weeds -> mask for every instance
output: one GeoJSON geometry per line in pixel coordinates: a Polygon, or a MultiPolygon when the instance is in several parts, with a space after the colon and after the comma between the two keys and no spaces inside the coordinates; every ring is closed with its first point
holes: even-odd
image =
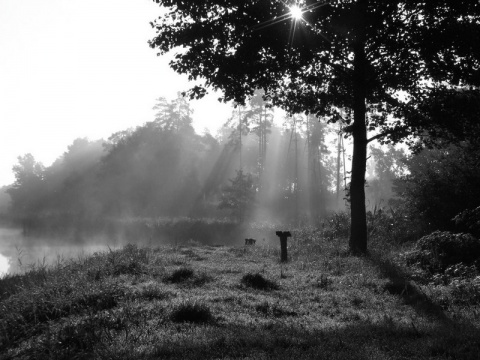
{"type": "Polygon", "coordinates": [[[209,307],[204,304],[195,302],[186,302],[176,307],[170,314],[170,319],[174,322],[180,323],[183,322],[189,322],[193,323],[200,324],[210,323],[214,321],[214,318],[209,307]]]}
{"type": "Polygon", "coordinates": [[[258,247],[258,251],[244,253],[242,249],[201,247],[149,249],[130,246],[59,264],[53,267],[33,269],[23,275],[0,279],[0,358],[39,359],[193,359],[204,358],[307,359],[322,356],[330,359],[477,359],[480,343],[480,317],[478,309],[478,275],[471,265],[448,267],[442,275],[449,278],[433,283],[431,273],[428,281],[416,282],[413,275],[417,268],[385,251],[379,256],[353,257],[344,251],[344,245],[339,239],[323,239],[322,231],[301,229],[294,232],[288,276],[279,277],[286,269],[278,261],[278,253],[258,247]]]}
{"type": "Polygon", "coordinates": [[[181,283],[186,281],[194,277],[194,273],[193,269],[186,267],[181,267],[173,272],[168,276],[164,280],[171,283],[181,283]]]}
{"type": "Polygon", "coordinates": [[[175,284],[181,284],[197,286],[201,286],[213,280],[212,277],[204,273],[199,272],[195,272],[192,268],[183,266],[175,270],[169,275],[164,278],[164,282],[175,284]]]}
{"type": "Polygon", "coordinates": [[[262,290],[266,291],[273,290],[278,290],[279,288],[278,284],[273,281],[269,280],[265,278],[259,273],[255,273],[253,274],[247,274],[242,277],[241,282],[244,286],[252,288],[258,290],[262,290]]]}
{"type": "Polygon", "coordinates": [[[264,315],[265,316],[280,317],[291,316],[295,316],[298,314],[294,311],[278,305],[276,304],[270,304],[269,302],[265,301],[255,306],[256,311],[264,315]]]}

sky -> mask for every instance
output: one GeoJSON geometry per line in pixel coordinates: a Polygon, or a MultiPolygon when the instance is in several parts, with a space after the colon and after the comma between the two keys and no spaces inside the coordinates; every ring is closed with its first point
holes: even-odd
{"type": "MultiPolygon", "coordinates": [[[[149,24],[160,14],[161,8],[151,0],[0,0],[0,186],[10,184],[14,181],[12,166],[17,163],[17,157],[29,153],[33,154],[36,160],[47,166],[64,153],[75,138],[86,137],[92,140],[107,138],[114,132],[137,126],[153,120],[155,99],[161,96],[173,99],[178,91],[187,90],[191,86],[184,75],[178,75],[168,67],[168,57],[157,57],[157,51],[149,47],[147,41],[155,36],[155,31],[149,24]]],[[[231,115],[231,106],[217,102],[218,94],[211,94],[205,99],[192,101],[194,125],[199,134],[207,127],[213,134],[231,115]]]]}

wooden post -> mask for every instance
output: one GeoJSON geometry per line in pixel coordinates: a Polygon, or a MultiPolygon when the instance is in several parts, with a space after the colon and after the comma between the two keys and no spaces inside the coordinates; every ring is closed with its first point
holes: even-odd
{"type": "Polygon", "coordinates": [[[286,262],[288,261],[287,250],[287,241],[288,237],[291,237],[291,233],[288,231],[276,231],[276,235],[280,238],[281,250],[281,262],[286,262]]]}

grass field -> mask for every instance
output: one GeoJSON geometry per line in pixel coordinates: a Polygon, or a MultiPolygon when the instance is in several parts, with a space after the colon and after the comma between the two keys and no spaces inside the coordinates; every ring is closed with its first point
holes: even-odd
{"type": "Polygon", "coordinates": [[[289,247],[289,263],[279,263],[280,256],[278,247],[257,246],[243,247],[198,246],[145,248],[129,245],[120,250],[97,253],[92,256],[64,262],[51,267],[38,266],[21,275],[10,275],[0,280],[0,359],[473,359],[480,357],[480,284],[455,282],[440,284],[431,281],[414,267],[403,265],[400,248],[388,250],[385,244],[372,244],[370,256],[350,257],[342,240],[325,240],[312,231],[295,232],[289,247]]]}

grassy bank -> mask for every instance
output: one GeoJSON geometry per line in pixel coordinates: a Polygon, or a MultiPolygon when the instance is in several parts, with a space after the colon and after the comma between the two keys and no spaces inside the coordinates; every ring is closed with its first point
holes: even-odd
{"type": "Polygon", "coordinates": [[[374,246],[369,257],[351,257],[340,240],[326,240],[313,231],[296,232],[289,246],[290,261],[286,264],[279,263],[279,248],[266,246],[238,247],[201,246],[146,248],[129,245],[120,250],[105,252],[59,264],[50,268],[38,267],[22,275],[9,276],[0,280],[0,359],[312,359],[478,359],[480,352],[480,303],[475,282],[462,287],[456,282],[439,284],[431,281],[413,267],[404,265],[399,249],[387,251],[384,244],[374,246]]]}

